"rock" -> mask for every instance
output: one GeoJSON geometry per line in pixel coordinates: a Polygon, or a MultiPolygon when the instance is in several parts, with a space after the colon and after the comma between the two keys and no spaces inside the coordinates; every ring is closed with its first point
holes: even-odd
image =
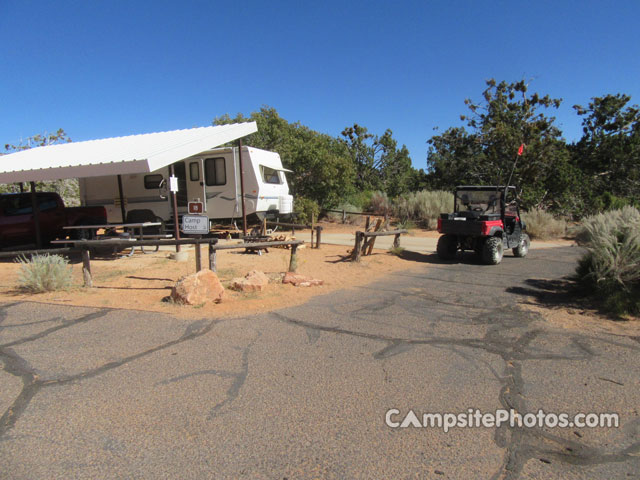
{"type": "Polygon", "coordinates": [[[182,252],[176,252],[169,254],[169,258],[178,262],[186,262],[188,259],[188,252],[184,251],[180,251],[182,252]]]}
{"type": "Polygon", "coordinates": [[[304,287],[323,285],[323,280],[315,279],[302,275],[290,272],[287,272],[283,279],[283,284],[291,284],[295,286],[304,287]]]}
{"type": "Polygon", "coordinates": [[[231,289],[244,292],[249,292],[262,291],[269,282],[269,279],[262,271],[252,270],[243,278],[237,278],[233,279],[231,289]]]}
{"type": "Polygon", "coordinates": [[[199,305],[208,302],[221,303],[224,292],[224,288],[220,282],[216,274],[208,269],[181,278],[172,289],[171,298],[177,303],[192,305],[199,305]]]}

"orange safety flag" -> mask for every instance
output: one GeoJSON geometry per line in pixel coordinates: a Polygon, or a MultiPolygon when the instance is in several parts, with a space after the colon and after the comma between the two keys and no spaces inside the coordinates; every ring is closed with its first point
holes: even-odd
{"type": "Polygon", "coordinates": [[[522,155],[524,150],[525,144],[523,144],[525,143],[521,144],[518,150],[518,156],[521,156],[522,155]]]}

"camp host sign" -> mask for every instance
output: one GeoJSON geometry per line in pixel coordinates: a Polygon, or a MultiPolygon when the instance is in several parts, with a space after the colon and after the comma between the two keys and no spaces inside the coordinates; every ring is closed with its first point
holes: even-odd
{"type": "Polygon", "coordinates": [[[208,216],[202,215],[184,215],[182,218],[182,232],[186,234],[209,234],[209,220],[208,216]]]}

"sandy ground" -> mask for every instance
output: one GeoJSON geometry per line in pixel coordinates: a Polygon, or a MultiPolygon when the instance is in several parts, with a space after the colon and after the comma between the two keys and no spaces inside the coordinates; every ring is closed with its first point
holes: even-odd
{"type": "MultiPolygon", "coordinates": [[[[415,262],[404,260],[383,250],[376,250],[371,256],[363,257],[360,264],[342,260],[347,256],[349,248],[344,246],[323,245],[321,249],[311,249],[307,244],[298,254],[298,273],[324,280],[324,285],[319,287],[295,287],[280,283],[280,275],[289,268],[290,250],[273,248],[263,255],[246,254],[241,250],[222,250],[218,252],[218,276],[227,290],[222,303],[197,306],[181,306],[162,300],[170,294],[171,288],[179,278],[195,272],[194,248],[189,249],[189,261],[177,262],[168,258],[169,250],[146,254],[138,253],[131,257],[99,257],[91,261],[94,288],[82,288],[82,264],[75,261],[72,266],[73,274],[73,285],[69,290],[38,294],[25,294],[18,289],[19,265],[13,262],[0,262],[0,302],[7,302],[25,300],[56,304],[133,309],[161,312],[190,317],[209,317],[242,315],[302,304],[315,295],[364,285],[390,272],[415,267],[415,262]],[[261,270],[274,279],[262,293],[240,293],[227,289],[233,278],[241,277],[253,269],[261,270]]],[[[203,266],[208,262],[206,247],[202,247],[203,266]]]]}

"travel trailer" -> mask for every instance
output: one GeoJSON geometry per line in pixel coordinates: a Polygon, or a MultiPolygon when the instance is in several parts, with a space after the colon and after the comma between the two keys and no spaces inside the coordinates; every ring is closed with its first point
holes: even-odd
{"type": "MultiPolygon", "coordinates": [[[[188,202],[203,201],[203,214],[216,221],[232,221],[242,217],[239,153],[237,146],[208,150],[173,164],[175,176],[178,180],[177,202],[179,215],[187,214],[188,202]]],[[[246,213],[250,220],[262,220],[266,215],[281,218],[292,214],[293,198],[290,194],[285,173],[290,171],[283,168],[280,157],[277,153],[244,146],[242,152],[242,159],[244,167],[244,184],[246,213]]],[[[151,210],[162,219],[170,221],[172,214],[171,197],[169,193],[169,166],[149,173],[123,174],[121,178],[126,211],[141,209],[151,210]]],[[[115,223],[123,221],[121,211],[118,178],[113,176],[89,177],[80,179],[80,195],[83,206],[105,206],[109,221],[115,223]]]]}

